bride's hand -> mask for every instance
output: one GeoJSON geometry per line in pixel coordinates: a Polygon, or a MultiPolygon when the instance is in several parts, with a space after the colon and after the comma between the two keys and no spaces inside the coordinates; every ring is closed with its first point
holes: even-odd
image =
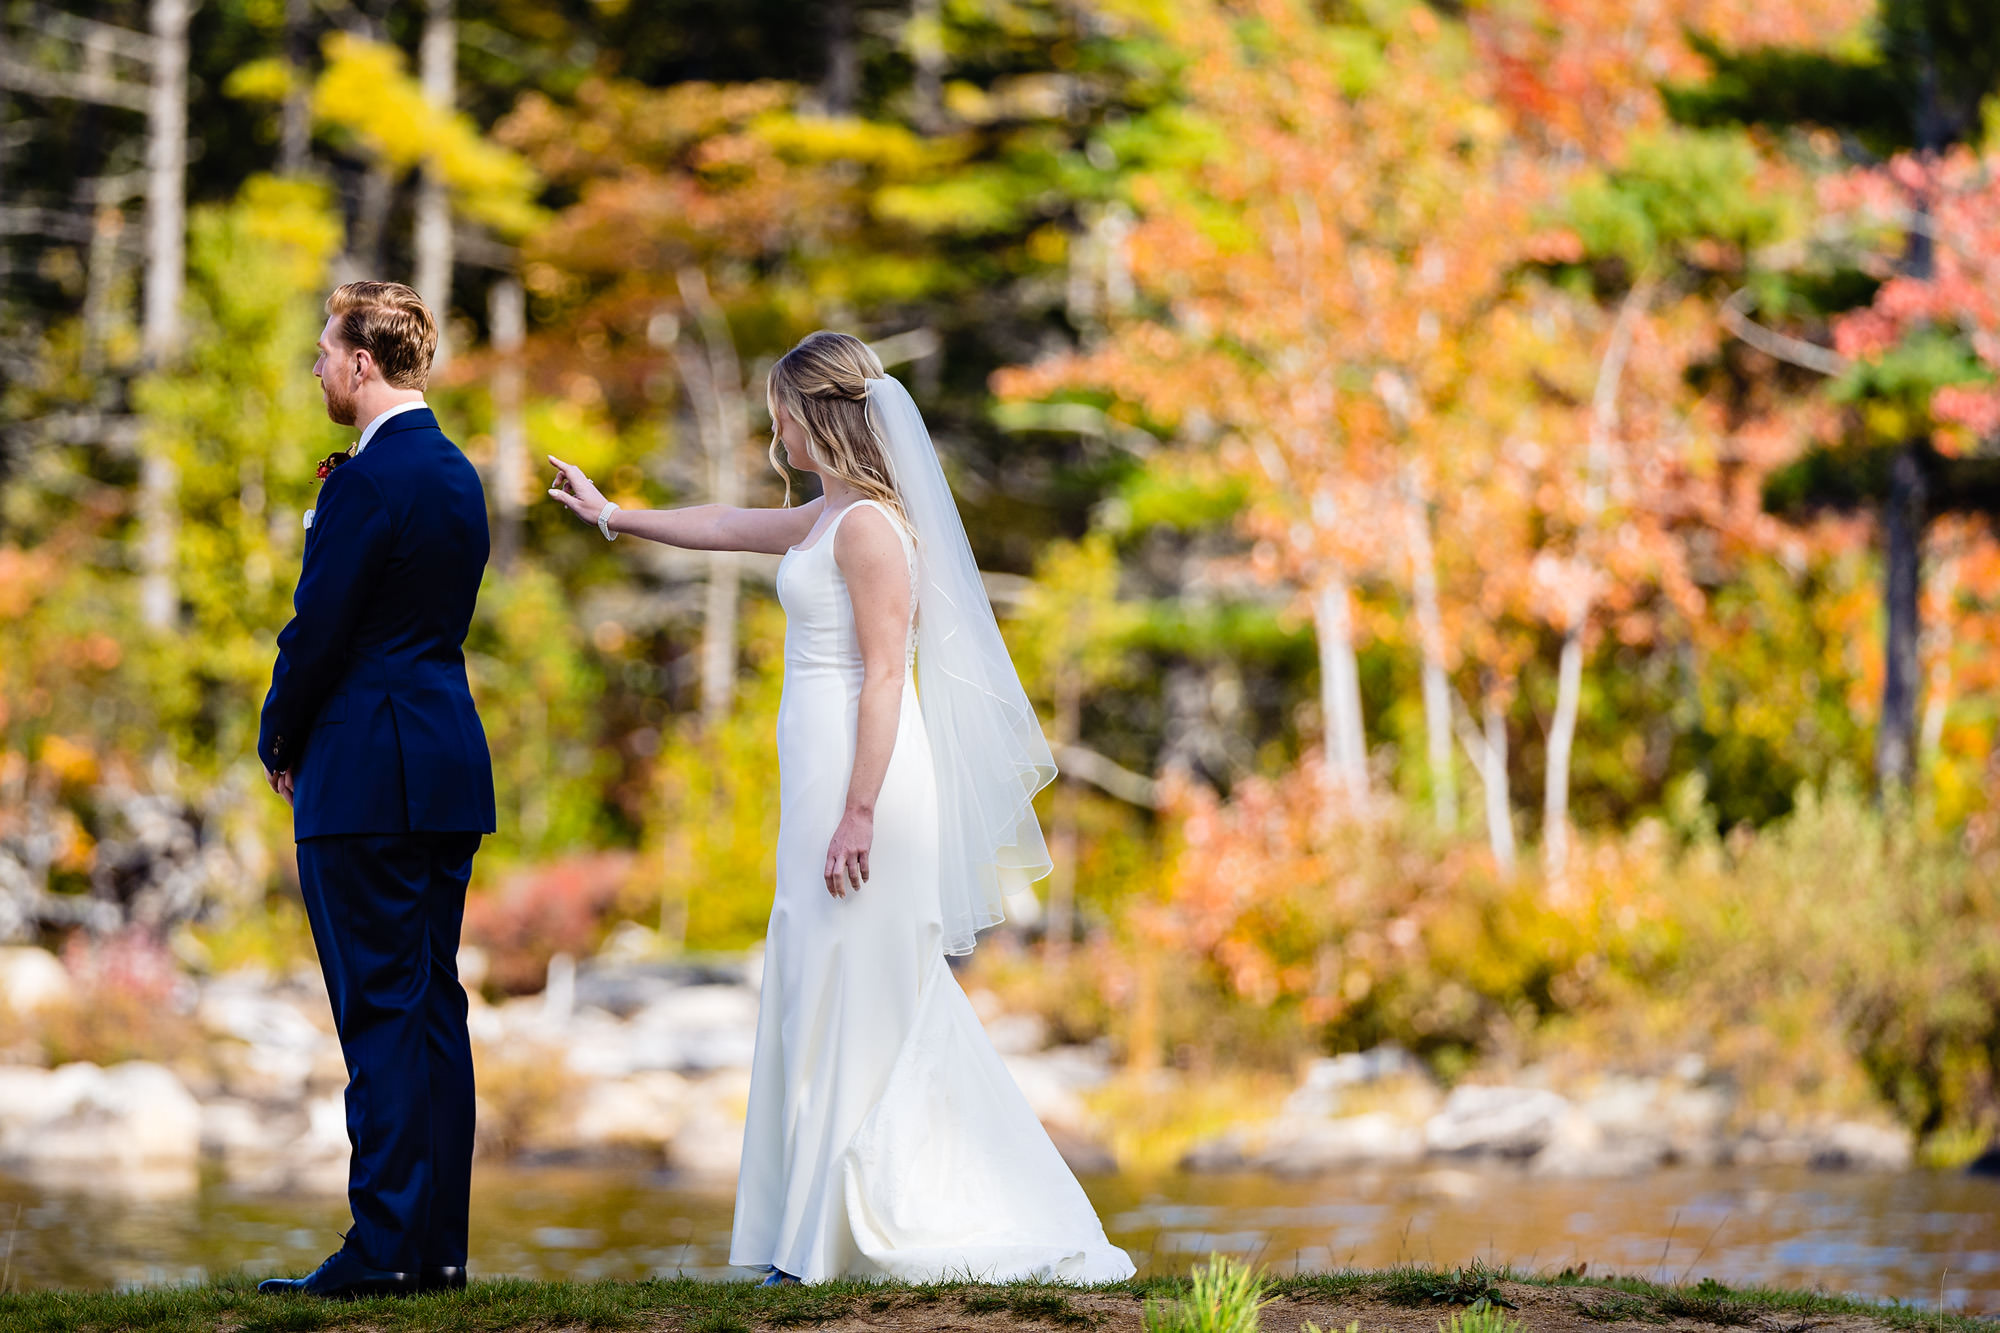
{"type": "Polygon", "coordinates": [[[829,894],[838,899],[858,890],[869,879],[869,860],[873,829],[872,812],[849,810],[843,816],[829,845],[824,868],[824,876],[829,894]]]}
{"type": "Polygon", "coordinates": [[[557,481],[550,487],[548,493],[586,523],[595,524],[606,503],[605,498],[580,468],[563,462],[551,455],[547,458],[559,474],[557,481]]]}

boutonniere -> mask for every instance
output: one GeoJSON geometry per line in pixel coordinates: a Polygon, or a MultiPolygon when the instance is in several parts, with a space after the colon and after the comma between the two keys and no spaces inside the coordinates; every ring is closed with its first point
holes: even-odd
{"type": "Polygon", "coordinates": [[[329,455],[317,465],[316,474],[317,479],[323,481],[338,467],[351,459],[352,455],[349,451],[338,451],[329,455]]]}

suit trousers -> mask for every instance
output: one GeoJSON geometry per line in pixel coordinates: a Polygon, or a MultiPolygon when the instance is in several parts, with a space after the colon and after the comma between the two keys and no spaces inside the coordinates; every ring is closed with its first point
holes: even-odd
{"type": "Polygon", "coordinates": [[[466,889],[480,835],[475,833],[322,836],[297,843],[301,887],[347,1067],[346,1120],[352,1150],[348,1194],[354,1223],[343,1247],[372,1268],[415,1273],[423,1266],[465,1266],[475,1114],[474,1076],[467,1023],[468,1002],[456,966],[466,889]]]}

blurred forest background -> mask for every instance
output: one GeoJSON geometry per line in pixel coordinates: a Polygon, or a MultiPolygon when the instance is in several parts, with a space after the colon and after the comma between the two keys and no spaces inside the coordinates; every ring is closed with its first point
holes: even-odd
{"type": "Polygon", "coordinates": [[[412,281],[446,318],[430,402],[487,479],[495,552],[467,653],[501,793],[468,920],[493,992],[537,990],[554,953],[648,956],[752,946],[769,907],[780,623],[766,562],[604,542],[540,498],[549,451],[582,464],[624,505],[782,500],[765,461],[764,368],[812,328],[855,330],[911,385],[944,454],[1006,630],[1066,772],[1043,807],[1058,865],[1031,912],[974,957],[981,981],[1138,1070],[1174,1065],[1228,1079],[1393,1039],[1447,1078],[1534,1061],[1646,1067],[1695,1051],[1772,1106],[1888,1109],[1942,1162],[1971,1156],[2000,1128],[2000,544],[2000,30],[1973,0],[1203,0],[426,0],[0,0],[0,939],[57,949],[97,998],[45,1038],[50,1058],[144,1053],[175,971],[290,966],[309,955],[283,808],[265,789],[252,746],[276,631],[288,616],[316,460],[348,439],[325,421],[310,370],[324,292],[362,275],[412,281]]]}

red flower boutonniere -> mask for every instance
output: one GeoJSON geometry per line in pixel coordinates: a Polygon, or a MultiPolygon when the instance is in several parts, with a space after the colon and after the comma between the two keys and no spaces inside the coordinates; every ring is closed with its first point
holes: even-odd
{"type": "Polygon", "coordinates": [[[328,456],[318,464],[316,471],[316,478],[323,481],[338,467],[351,459],[352,455],[349,451],[337,451],[328,456]]]}

